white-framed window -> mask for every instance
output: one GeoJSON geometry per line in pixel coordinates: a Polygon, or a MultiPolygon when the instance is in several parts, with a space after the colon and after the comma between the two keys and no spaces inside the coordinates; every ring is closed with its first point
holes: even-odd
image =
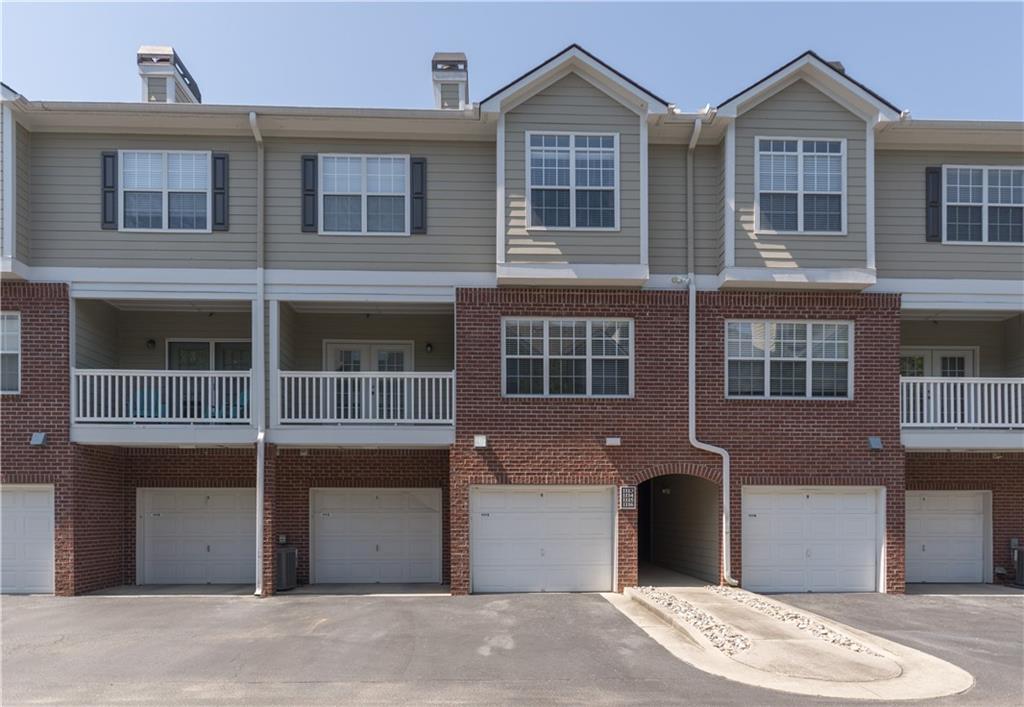
{"type": "Polygon", "coordinates": [[[410,235],[410,181],[409,177],[410,159],[408,155],[320,154],[319,159],[319,233],[330,235],[410,235]]]}
{"type": "Polygon", "coordinates": [[[527,131],[525,135],[527,160],[526,170],[528,229],[611,231],[619,229],[619,142],[617,133],[601,134],[527,131]]]}
{"type": "Polygon", "coordinates": [[[943,243],[1024,244],[1024,167],[943,165],[943,243]]]}
{"type": "Polygon", "coordinates": [[[755,232],[766,234],[797,233],[811,235],[844,235],[847,230],[847,152],[845,139],[820,139],[785,137],[755,137],[755,232]]]}
{"type": "Polygon", "coordinates": [[[743,320],[726,322],[726,398],[790,398],[849,399],[853,397],[853,324],[849,322],[823,321],[796,321],[743,320]]]}
{"type": "Polygon", "coordinates": [[[629,319],[543,319],[510,317],[502,319],[502,390],[505,397],[540,396],[563,397],[629,397],[633,396],[634,358],[634,336],[633,321],[629,319]]]}
{"type": "Polygon", "coordinates": [[[251,341],[247,339],[185,339],[173,338],[166,341],[166,370],[203,371],[247,371],[252,369],[251,341]]]}
{"type": "Polygon", "coordinates": [[[0,393],[7,394],[16,394],[20,392],[21,336],[21,317],[19,312],[0,312],[0,393]]]}
{"type": "Polygon", "coordinates": [[[212,153],[208,151],[174,151],[120,150],[119,155],[119,230],[128,231],[206,232],[211,232],[212,208],[211,189],[212,153]]]}

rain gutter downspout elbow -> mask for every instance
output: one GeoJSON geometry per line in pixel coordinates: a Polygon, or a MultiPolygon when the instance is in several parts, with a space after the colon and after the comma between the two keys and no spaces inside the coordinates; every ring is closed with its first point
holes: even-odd
{"type": "Polygon", "coordinates": [[[264,143],[255,112],[249,112],[248,121],[257,147],[256,240],[256,292],[253,315],[254,325],[254,342],[259,342],[253,348],[253,375],[259,377],[259,384],[252,387],[259,393],[253,397],[253,413],[257,428],[256,445],[257,457],[256,502],[257,538],[255,584],[254,595],[264,596],[263,569],[264,565],[265,479],[266,392],[265,387],[266,376],[264,319],[265,315],[264,228],[264,143]]]}
{"type": "Polygon", "coordinates": [[[686,199],[688,315],[688,413],[687,417],[689,442],[694,448],[718,455],[721,459],[722,469],[721,483],[722,489],[722,527],[721,568],[723,581],[732,586],[738,586],[738,581],[732,577],[731,555],[730,461],[730,455],[726,449],[700,441],[696,431],[696,343],[697,329],[696,325],[697,309],[694,232],[694,154],[702,128],[702,118],[696,118],[688,146],[686,164],[686,199]]]}

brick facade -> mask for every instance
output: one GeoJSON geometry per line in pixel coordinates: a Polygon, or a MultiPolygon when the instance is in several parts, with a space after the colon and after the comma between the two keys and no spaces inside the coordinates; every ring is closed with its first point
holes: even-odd
{"type": "Polygon", "coordinates": [[[1024,453],[907,453],[906,458],[906,486],[908,490],[986,490],[992,492],[992,554],[993,566],[1005,568],[1006,575],[993,574],[995,581],[1012,581],[1015,577],[1015,568],[1011,555],[1010,538],[1018,538],[1024,544],[1024,453]]]}

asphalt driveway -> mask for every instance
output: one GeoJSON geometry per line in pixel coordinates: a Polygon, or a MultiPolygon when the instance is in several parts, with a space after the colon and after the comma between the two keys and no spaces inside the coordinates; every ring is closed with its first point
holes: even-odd
{"type": "MultiPolygon", "coordinates": [[[[264,600],[242,597],[4,597],[2,603],[3,703],[147,704],[181,703],[258,704],[359,702],[581,703],[810,704],[810,700],[736,684],[703,673],[675,659],[599,595],[550,595],[383,597],[286,595],[264,600]]],[[[979,687],[949,703],[1015,704],[1019,701],[1024,603],[1002,597],[969,600],[972,616],[965,618],[960,598],[848,596],[795,598],[794,603],[892,638],[935,653],[979,675],[979,687]],[[997,661],[997,669],[984,669],[985,661],[997,661]],[[937,629],[930,638],[925,623],[937,629]]]]}

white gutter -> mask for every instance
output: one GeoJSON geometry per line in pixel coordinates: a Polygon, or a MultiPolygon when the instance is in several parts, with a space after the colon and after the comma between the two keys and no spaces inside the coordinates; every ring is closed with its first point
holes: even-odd
{"type": "Polygon", "coordinates": [[[265,421],[265,340],[264,325],[265,303],[264,236],[264,144],[255,112],[249,112],[248,118],[257,149],[256,251],[256,296],[253,307],[254,325],[254,343],[259,342],[253,349],[253,372],[259,382],[252,387],[258,392],[253,397],[254,417],[257,425],[256,512],[257,532],[255,596],[263,596],[264,536],[265,445],[266,426],[265,421]]]}
{"type": "Polygon", "coordinates": [[[694,122],[693,132],[687,149],[686,172],[687,259],[688,307],[688,431],[689,443],[694,447],[720,456],[722,461],[722,575],[725,582],[732,586],[739,586],[731,574],[730,458],[728,451],[723,448],[702,442],[697,438],[696,427],[696,328],[697,308],[694,235],[694,153],[702,128],[702,118],[697,118],[694,122]]]}

